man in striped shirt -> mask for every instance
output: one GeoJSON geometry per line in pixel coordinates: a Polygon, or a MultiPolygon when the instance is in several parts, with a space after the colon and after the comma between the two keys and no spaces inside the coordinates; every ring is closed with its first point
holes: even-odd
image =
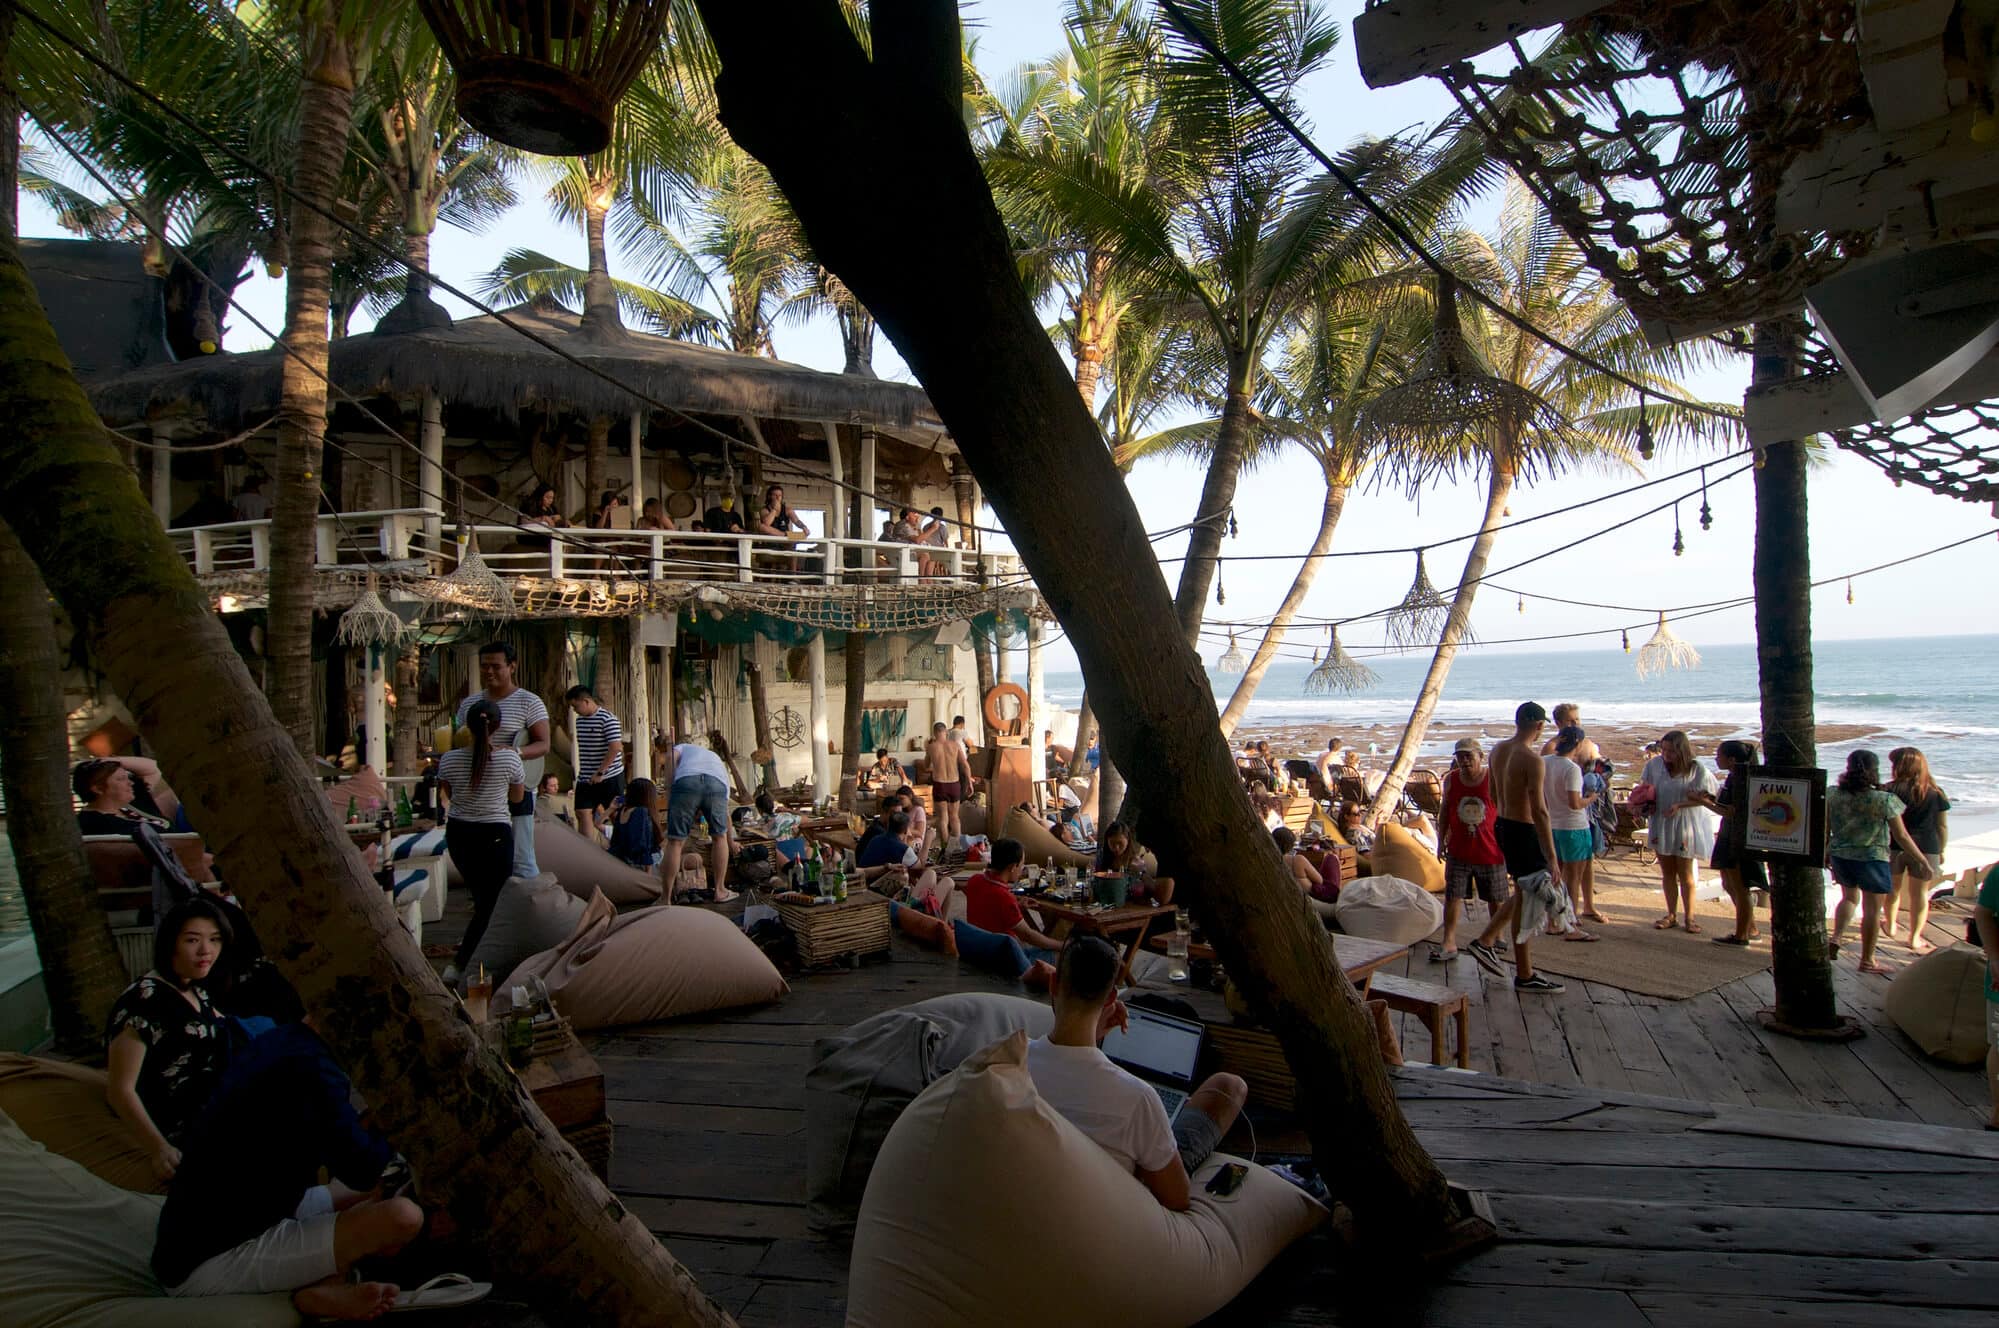
{"type": "Polygon", "coordinates": [[[495,747],[515,749],[523,762],[526,794],[522,802],[510,806],[514,843],[513,876],[532,880],[540,874],[534,848],[534,791],[541,783],[544,758],[550,746],[550,716],[540,696],[515,684],[515,651],[511,643],[503,640],[484,645],[478,653],[478,669],[483,691],[461,701],[456,714],[458,726],[463,727],[472,704],[481,695],[494,702],[501,710],[502,724],[493,736],[495,747]]]}
{"type": "Polygon", "coordinates": [[[575,741],[576,783],[573,792],[579,830],[595,844],[603,827],[608,824],[613,802],[623,794],[625,785],[622,730],[617,716],[599,702],[590,688],[579,684],[568,691],[565,697],[574,715],[572,729],[575,741]]]}

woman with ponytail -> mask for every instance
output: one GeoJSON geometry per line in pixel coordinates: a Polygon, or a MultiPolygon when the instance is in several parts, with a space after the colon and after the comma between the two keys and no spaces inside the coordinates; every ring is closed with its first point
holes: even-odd
{"type": "Polygon", "coordinates": [[[500,893],[513,868],[513,828],[509,804],[522,801],[526,776],[521,758],[513,748],[494,747],[493,735],[503,722],[500,708],[492,700],[479,696],[468,709],[464,721],[473,738],[471,747],[448,750],[438,761],[437,783],[449,803],[446,824],[446,847],[474,899],[474,912],[454,961],[442,975],[447,986],[455,986],[464,967],[482,937],[500,893]]]}

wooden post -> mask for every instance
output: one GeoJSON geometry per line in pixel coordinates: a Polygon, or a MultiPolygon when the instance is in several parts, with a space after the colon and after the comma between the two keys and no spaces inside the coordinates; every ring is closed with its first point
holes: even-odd
{"type": "Polygon", "coordinates": [[[843,649],[843,661],[845,669],[842,727],[842,750],[838,777],[839,807],[851,812],[855,807],[861,769],[872,757],[872,752],[864,748],[861,735],[866,700],[868,636],[858,631],[848,631],[843,649]]]}
{"type": "Polygon", "coordinates": [[[1030,777],[1037,807],[1042,802],[1047,776],[1046,751],[1042,738],[1046,717],[1045,690],[1042,653],[1043,624],[1039,618],[1030,615],[1027,624],[1027,689],[1028,693],[1027,734],[1029,749],[1030,777]]]}
{"type": "Polygon", "coordinates": [[[651,726],[650,695],[643,614],[635,614],[628,621],[630,649],[626,662],[627,668],[625,734],[629,749],[625,762],[629,779],[650,778],[651,726]]]}
{"type": "Polygon", "coordinates": [[[445,507],[444,432],[441,397],[427,390],[422,397],[420,430],[419,505],[427,514],[424,520],[424,545],[426,553],[434,555],[442,551],[442,530],[445,507]]]}
{"type": "Polygon", "coordinates": [[[167,450],[174,430],[171,424],[163,422],[151,426],[150,431],[154,448],[148,453],[151,506],[163,529],[169,524],[172,515],[171,452],[167,450]]]}
{"type": "Polygon", "coordinates": [[[808,644],[809,723],[815,800],[830,797],[833,791],[830,772],[829,729],[826,705],[826,660],[824,632],[815,632],[808,644]]]}
{"type": "MultiPolygon", "coordinates": [[[[771,736],[765,682],[760,666],[752,657],[745,661],[753,713],[753,725],[757,751],[761,756],[762,783],[774,792],[777,785],[777,774],[774,749],[771,736]]],[[[753,641],[744,647],[753,653],[755,647],[753,641]]]]}
{"type": "Polygon", "coordinates": [[[631,491],[628,501],[633,525],[637,524],[645,502],[642,441],[643,415],[635,412],[629,419],[629,443],[631,491]]]}
{"type": "Polygon", "coordinates": [[[381,647],[370,645],[363,650],[365,749],[362,760],[378,774],[386,778],[388,771],[388,747],[386,699],[387,670],[381,647]]]}
{"type": "Polygon", "coordinates": [[[861,430],[859,488],[863,491],[861,498],[861,530],[857,533],[860,538],[871,538],[873,531],[873,515],[876,509],[877,473],[877,441],[875,431],[867,426],[861,430]]]}

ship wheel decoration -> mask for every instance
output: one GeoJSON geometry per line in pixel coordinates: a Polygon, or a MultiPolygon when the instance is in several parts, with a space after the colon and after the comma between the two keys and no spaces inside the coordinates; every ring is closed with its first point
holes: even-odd
{"type": "Polygon", "coordinates": [[[783,706],[771,717],[771,738],[776,747],[788,750],[797,748],[804,741],[804,726],[801,716],[789,706],[783,706]]]}

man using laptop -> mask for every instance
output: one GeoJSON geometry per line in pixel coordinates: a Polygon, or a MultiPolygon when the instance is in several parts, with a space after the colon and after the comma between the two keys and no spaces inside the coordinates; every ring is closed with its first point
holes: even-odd
{"type": "Polygon", "coordinates": [[[1171,1119],[1156,1089],[1110,1061],[1100,1047],[1111,1028],[1125,1029],[1129,1015],[1114,991],[1120,961],[1114,948],[1098,935],[1073,934],[1061,950],[1050,995],[1056,1021],[1048,1036],[1029,1043],[1027,1066],[1041,1097],[1138,1177],[1163,1207],[1182,1212],[1190,1206],[1189,1176],[1214,1150],[1246,1102],[1247,1085],[1239,1076],[1212,1074],[1182,1103],[1171,1119]]]}

